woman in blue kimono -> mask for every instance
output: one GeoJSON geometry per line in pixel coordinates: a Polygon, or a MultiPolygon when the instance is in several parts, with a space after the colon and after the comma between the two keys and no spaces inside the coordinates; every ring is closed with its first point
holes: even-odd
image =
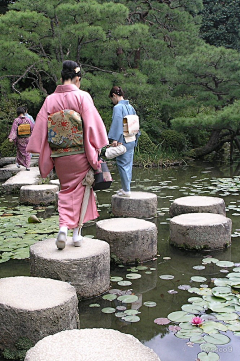
{"type": "Polygon", "coordinates": [[[127,197],[131,197],[130,186],[132,176],[132,172],[134,149],[136,141],[134,140],[126,143],[123,133],[123,118],[127,115],[135,115],[136,113],[135,109],[131,106],[128,100],[124,100],[124,93],[121,87],[115,86],[110,90],[109,96],[114,106],[111,126],[108,134],[108,138],[112,141],[111,146],[116,146],[122,144],[126,147],[127,151],[123,154],[117,157],[116,158],[117,165],[121,180],[122,189],[121,189],[116,193],[120,196],[127,197]]]}

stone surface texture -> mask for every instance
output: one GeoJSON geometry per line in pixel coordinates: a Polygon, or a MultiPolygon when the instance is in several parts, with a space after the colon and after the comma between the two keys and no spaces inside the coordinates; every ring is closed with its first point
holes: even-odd
{"type": "Polygon", "coordinates": [[[40,176],[39,168],[37,167],[32,167],[31,166],[30,171],[22,170],[2,184],[2,189],[7,193],[15,192],[20,191],[20,188],[25,185],[29,185],[38,184],[40,176]]]}
{"type": "Polygon", "coordinates": [[[22,170],[19,168],[14,164],[10,164],[2,168],[0,168],[0,182],[5,181],[15,175],[22,170]]]}
{"type": "Polygon", "coordinates": [[[55,244],[55,239],[49,239],[36,243],[30,247],[30,271],[32,276],[42,277],[55,279],[68,282],[75,287],[77,294],[80,298],[89,298],[100,295],[109,289],[110,285],[110,249],[108,243],[97,239],[92,239],[84,237],[82,243],[81,247],[74,247],[72,243],[72,239],[68,236],[66,247],[62,250],[58,250],[55,244]]]}
{"type": "Polygon", "coordinates": [[[142,262],[150,260],[157,254],[157,228],[155,224],[145,220],[133,218],[113,218],[100,221],[96,223],[96,234],[99,239],[102,239],[109,243],[112,257],[114,255],[119,260],[124,263],[133,263],[137,260],[142,262]]]}
{"type": "Polygon", "coordinates": [[[59,188],[57,185],[49,184],[44,184],[40,185],[30,185],[22,186],[20,190],[20,203],[27,204],[36,205],[41,204],[45,205],[55,203],[56,201],[56,194],[59,190],[59,188]]]}
{"type": "Polygon", "coordinates": [[[13,348],[15,343],[23,336],[35,343],[45,337],[67,329],[72,329],[79,328],[78,301],[74,287],[64,282],[47,279],[21,276],[19,277],[0,278],[0,349],[13,348]]]}
{"type": "Polygon", "coordinates": [[[232,220],[222,215],[210,213],[190,213],[188,214],[184,214],[173,217],[170,221],[170,242],[171,244],[181,248],[192,249],[222,249],[228,247],[231,243],[231,236],[232,220]]]}
{"type": "Polygon", "coordinates": [[[132,335],[122,333],[113,329],[92,328],[94,329],[89,329],[66,331],[60,332],[52,336],[49,336],[40,341],[26,353],[25,361],[161,361],[154,351],[144,345],[132,335]]]}
{"type": "Polygon", "coordinates": [[[131,197],[123,197],[116,195],[118,194],[112,196],[112,211],[115,216],[126,217],[146,218],[155,217],[157,213],[157,195],[153,193],[143,192],[131,192],[131,197]]]}
{"type": "Polygon", "coordinates": [[[186,213],[200,213],[198,212],[207,213],[213,213],[220,214],[224,216],[226,215],[225,204],[224,200],[222,198],[206,196],[185,196],[187,197],[182,197],[174,200],[174,201],[171,205],[169,211],[171,217],[186,213]]]}

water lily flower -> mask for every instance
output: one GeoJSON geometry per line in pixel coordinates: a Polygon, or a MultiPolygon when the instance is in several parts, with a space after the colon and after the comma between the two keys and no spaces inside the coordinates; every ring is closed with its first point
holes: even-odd
{"type": "Polygon", "coordinates": [[[191,323],[194,325],[198,326],[202,325],[202,324],[204,321],[201,317],[197,316],[195,317],[193,317],[191,323]]]}

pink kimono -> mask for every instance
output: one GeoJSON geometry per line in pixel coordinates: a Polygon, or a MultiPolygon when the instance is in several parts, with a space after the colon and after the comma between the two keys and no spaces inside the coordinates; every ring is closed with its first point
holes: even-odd
{"type": "Polygon", "coordinates": [[[27,168],[30,168],[31,154],[26,151],[26,148],[28,144],[30,137],[31,136],[25,137],[19,137],[17,131],[19,125],[22,124],[30,124],[31,129],[31,133],[34,127],[34,124],[26,117],[24,116],[20,117],[20,116],[14,120],[10,133],[8,138],[13,140],[15,145],[17,149],[17,153],[16,162],[17,163],[27,168]]]}
{"type": "MultiPolygon", "coordinates": [[[[78,227],[79,218],[80,218],[82,202],[85,188],[81,183],[91,166],[95,170],[99,167],[98,150],[107,145],[108,141],[106,130],[103,122],[97,110],[94,105],[91,97],[88,93],[78,89],[74,84],[70,85],[58,85],[54,93],[47,97],[37,117],[34,129],[28,144],[27,151],[33,153],[39,153],[39,166],[41,175],[44,179],[54,167],[60,181],[61,189],[58,196],[59,226],[67,226],[69,230],[78,227]],[[83,121],[84,139],[84,147],[85,153],[72,155],[68,155],[54,158],[50,157],[52,152],[48,142],[48,115],[65,109],[69,109],[78,112],[81,116],[83,121]]],[[[93,189],[89,199],[87,210],[84,219],[84,223],[99,216],[97,209],[93,189]]]]}

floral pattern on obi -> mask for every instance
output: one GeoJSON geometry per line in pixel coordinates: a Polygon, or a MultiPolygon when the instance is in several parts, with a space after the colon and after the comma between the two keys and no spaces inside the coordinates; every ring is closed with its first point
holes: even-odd
{"type": "Polygon", "coordinates": [[[83,133],[82,120],[80,114],[75,111],[66,109],[49,115],[48,118],[48,141],[53,153],[52,156],[56,156],[67,155],[67,153],[79,153],[83,152],[83,133]]]}

